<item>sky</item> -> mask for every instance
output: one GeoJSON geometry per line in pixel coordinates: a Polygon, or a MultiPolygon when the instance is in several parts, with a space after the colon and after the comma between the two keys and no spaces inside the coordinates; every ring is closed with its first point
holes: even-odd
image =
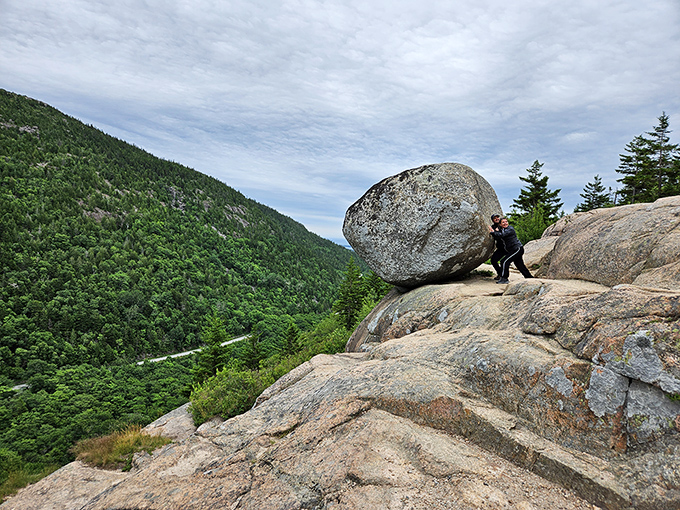
{"type": "Polygon", "coordinates": [[[346,209],[378,181],[407,169],[435,163],[456,162],[470,166],[491,183],[506,214],[525,183],[519,180],[537,159],[552,191],[559,188],[565,214],[573,211],[586,184],[599,174],[605,187],[617,188],[619,157],[633,137],[653,129],[663,111],[670,116],[671,142],[680,143],[680,0],[463,0],[444,2],[413,0],[119,0],[0,0],[0,88],[38,99],[82,121],[165,159],[175,161],[214,177],[255,200],[297,220],[321,236],[346,245],[341,229],[346,209]]]}

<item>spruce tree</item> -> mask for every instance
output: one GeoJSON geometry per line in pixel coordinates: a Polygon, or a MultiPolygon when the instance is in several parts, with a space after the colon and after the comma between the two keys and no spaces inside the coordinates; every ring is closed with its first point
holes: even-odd
{"type": "Polygon", "coordinates": [[[265,353],[261,341],[261,333],[257,324],[252,329],[250,335],[248,335],[244,343],[242,355],[241,356],[246,367],[251,370],[255,370],[259,369],[260,361],[265,358],[265,353]]]}
{"type": "Polygon", "coordinates": [[[282,354],[287,355],[292,355],[297,354],[300,349],[300,331],[296,324],[292,320],[290,322],[285,335],[283,345],[281,346],[281,350],[282,354]]]}
{"type": "Polygon", "coordinates": [[[678,144],[670,144],[669,117],[662,111],[662,115],[658,117],[659,123],[652,131],[637,136],[625,146],[626,154],[620,154],[620,164],[616,171],[625,176],[617,180],[624,185],[619,193],[623,196],[624,203],[650,202],[662,197],[680,193],[680,172],[678,144]]]}
{"type": "Polygon", "coordinates": [[[202,339],[205,345],[198,353],[195,367],[193,371],[193,376],[194,384],[199,383],[215,375],[217,371],[225,365],[227,347],[221,344],[229,340],[223,320],[216,315],[212,315],[207,319],[207,323],[202,332],[202,339]]]}
{"type": "Polygon", "coordinates": [[[659,123],[652,132],[646,132],[650,137],[650,148],[656,182],[656,198],[673,195],[676,191],[677,177],[673,175],[674,167],[674,160],[678,154],[678,144],[671,144],[669,135],[671,131],[669,128],[669,117],[662,111],[662,115],[658,117],[659,123]]]}
{"type": "Polygon", "coordinates": [[[362,281],[364,288],[365,297],[369,300],[375,303],[379,302],[393,286],[386,282],[374,272],[370,270],[367,275],[363,276],[362,281]]]}
{"type": "Polygon", "coordinates": [[[340,286],[338,299],[333,306],[333,311],[337,313],[346,329],[352,329],[357,320],[362,307],[365,295],[365,289],[362,283],[362,276],[360,270],[353,257],[348,262],[344,280],[340,286]]]}
{"type": "Polygon", "coordinates": [[[517,217],[527,216],[531,216],[538,205],[541,203],[545,219],[549,223],[555,221],[558,217],[558,212],[563,204],[559,198],[560,189],[554,190],[548,190],[548,176],[543,176],[541,170],[544,164],[536,160],[533,164],[531,168],[527,169],[528,177],[519,177],[520,180],[528,184],[526,187],[521,189],[519,197],[513,201],[513,217],[516,222],[517,217]]]}
{"type": "Polygon", "coordinates": [[[532,240],[540,238],[545,230],[550,224],[547,219],[542,205],[540,202],[534,209],[532,213],[519,216],[512,216],[513,226],[520,241],[525,244],[532,240]]]}
{"type": "Polygon", "coordinates": [[[652,166],[649,150],[646,139],[642,135],[638,135],[624,147],[627,154],[619,154],[620,164],[616,171],[624,176],[623,178],[616,180],[624,185],[617,193],[622,197],[621,203],[633,203],[646,200],[648,194],[648,190],[651,186],[649,180],[650,170],[652,166]]]}
{"type": "Polygon", "coordinates": [[[580,195],[584,200],[574,208],[574,212],[583,212],[612,205],[610,194],[602,184],[601,179],[599,175],[595,175],[593,182],[587,183],[580,195]]]}

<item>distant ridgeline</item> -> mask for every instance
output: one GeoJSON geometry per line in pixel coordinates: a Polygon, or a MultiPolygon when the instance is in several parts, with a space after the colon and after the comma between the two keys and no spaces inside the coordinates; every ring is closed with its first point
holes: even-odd
{"type": "Polygon", "coordinates": [[[87,363],[97,365],[197,347],[204,318],[213,311],[225,319],[229,334],[248,332],[256,325],[264,336],[294,316],[299,323],[305,321],[303,314],[328,313],[352,252],[307,231],[302,225],[248,198],[217,180],[179,164],[166,161],[82,123],[41,102],[0,89],[0,376],[21,381],[29,364],[37,360],[59,366],[87,363]]]}

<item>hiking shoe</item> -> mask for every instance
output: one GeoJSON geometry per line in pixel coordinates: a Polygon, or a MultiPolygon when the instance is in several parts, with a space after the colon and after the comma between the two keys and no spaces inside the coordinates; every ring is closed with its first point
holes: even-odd
{"type": "Polygon", "coordinates": [[[495,280],[499,280],[502,278],[500,277],[502,276],[498,275],[493,279],[495,280]]]}
{"type": "Polygon", "coordinates": [[[504,278],[501,278],[495,283],[500,284],[508,284],[509,282],[509,280],[504,278]]]}

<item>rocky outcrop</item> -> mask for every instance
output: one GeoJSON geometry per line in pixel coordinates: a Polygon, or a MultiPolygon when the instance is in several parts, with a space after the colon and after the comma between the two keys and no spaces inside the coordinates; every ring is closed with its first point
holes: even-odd
{"type": "Polygon", "coordinates": [[[530,268],[534,265],[535,274],[555,279],[583,279],[611,286],[622,283],[631,283],[641,286],[659,287],[673,290],[680,288],[680,261],[677,256],[680,245],[680,196],[661,198],[655,202],[601,209],[566,216],[547,229],[541,239],[527,244],[525,260],[530,268]]]}
{"type": "MultiPolygon", "coordinates": [[[[549,451],[547,443],[531,443],[541,438],[517,429],[515,418],[471,397],[436,368],[394,356],[386,359],[365,354],[320,355],[308,362],[303,370],[285,377],[289,379],[253,410],[224,422],[217,420],[204,424],[187,440],[162,448],[151,461],[134,470],[114,487],[92,495],[82,509],[301,509],[306,508],[363,509],[367,508],[412,509],[536,508],[591,509],[592,505],[536,473],[563,458],[594,477],[601,466],[587,457],[579,458],[557,450],[549,451]],[[519,452],[515,464],[455,433],[458,428],[472,428],[480,435],[519,452]]],[[[618,501],[619,485],[606,474],[598,473],[600,485],[607,486],[608,498],[618,501]]]]}
{"type": "MultiPolygon", "coordinates": [[[[75,461],[61,468],[49,476],[21,490],[17,496],[10,498],[1,506],[3,510],[73,510],[81,508],[92,500],[97,495],[110,489],[128,477],[130,473],[93,468],[79,461],[75,461]]],[[[159,435],[178,441],[186,439],[196,431],[196,427],[188,410],[190,404],[188,403],[155,420],[141,430],[148,435],[159,435]]],[[[133,465],[136,471],[153,459],[153,455],[142,452],[134,455],[133,465]]]]}
{"type": "Polygon", "coordinates": [[[74,510],[79,509],[92,500],[94,496],[109,489],[128,477],[127,473],[103,470],[90,467],[78,461],[75,461],[61,468],[42,480],[21,490],[18,495],[10,498],[0,506],[4,510],[74,510]]]}
{"type": "MultiPolygon", "coordinates": [[[[186,439],[160,449],[109,488],[93,492],[82,509],[353,508],[558,508],[659,509],[680,507],[680,476],[678,472],[680,405],[675,397],[680,389],[680,293],[623,285],[612,288],[585,281],[526,279],[512,273],[510,286],[501,290],[491,278],[477,275],[451,284],[427,285],[403,294],[393,292],[370,314],[347,345],[356,352],[332,356],[320,355],[281,378],[261,396],[255,408],[230,420],[208,422],[186,439]]],[[[23,493],[6,504],[21,509],[23,493]]],[[[49,496],[49,476],[41,490],[49,496]]]]}
{"type": "MultiPolygon", "coordinates": [[[[635,508],[680,508],[680,478],[676,470],[680,441],[680,293],[621,284],[613,288],[578,280],[525,280],[513,274],[514,282],[502,294],[491,280],[475,277],[456,284],[424,286],[404,294],[392,292],[364,321],[349,340],[348,349],[384,359],[413,358],[439,369],[472,395],[513,416],[516,426],[572,453],[586,454],[607,464],[602,470],[618,480],[622,497],[635,508]]],[[[624,505],[623,500],[616,503],[598,502],[614,509],[624,505]]],[[[494,451],[504,452],[502,445],[486,444],[494,451]]],[[[478,444],[485,444],[483,437],[474,439],[478,444]]],[[[505,454],[510,458],[516,454],[511,449],[505,454]]],[[[458,431],[472,438],[474,432],[458,431]]]]}
{"type": "Polygon", "coordinates": [[[410,288],[427,283],[445,281],[467,273],[489,258],[494,248],[487,229],[491,214],[502,212],[496,195],[489,183],[468,166],[454,163],[444,163],[411,169],[377,183],[349,208],[346,214],[343,227],[344,236],[359,256],[384,280],[397,286],[410,288]]]}

